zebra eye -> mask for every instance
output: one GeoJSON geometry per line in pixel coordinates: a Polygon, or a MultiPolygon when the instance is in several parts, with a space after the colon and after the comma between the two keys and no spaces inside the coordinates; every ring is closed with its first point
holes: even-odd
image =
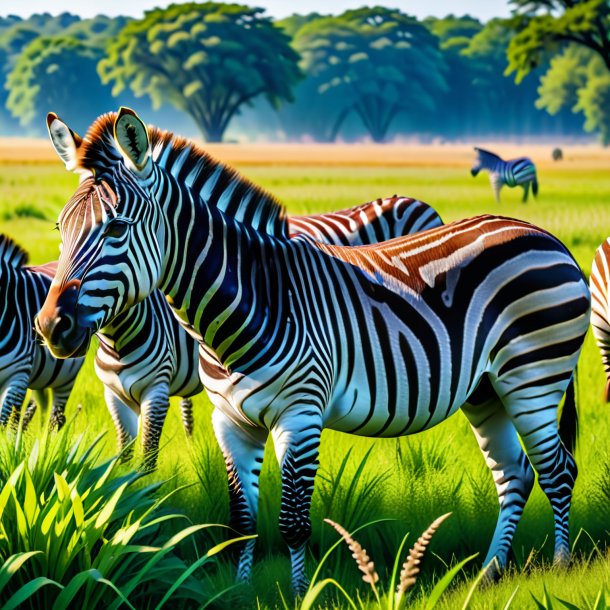
{"type": "Polygon", "coordinates": [[[123,237],[127,233],[130,223],[124,220],[120,219],[113,219],[106,227],[103,234],[104,237],[119,238],[123,237]]]}

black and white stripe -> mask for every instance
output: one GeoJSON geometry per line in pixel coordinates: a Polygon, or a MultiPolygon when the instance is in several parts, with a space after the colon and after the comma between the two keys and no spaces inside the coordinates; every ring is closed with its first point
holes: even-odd
{"type": "Polygon", "coordinates": [[[530,184],[535,197],[538,192],[538,183],[535,164],[527,157],[521,157],[505,161],[495,153],[475,147],[477,157],[471,171],[472,177],[476,176],[482,170],[488,171],[492,188],[497,202],[500,202],[500,190],[505,185],[509,187],[522,186],[524,191],[522,202],[527,202],[530,184]]]}

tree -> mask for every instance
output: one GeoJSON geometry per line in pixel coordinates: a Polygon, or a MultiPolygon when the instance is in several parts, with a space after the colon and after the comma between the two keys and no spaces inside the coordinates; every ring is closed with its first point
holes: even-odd
{"type": "Polygon", "coordinates": [[[512,40],[507,53],[509,63],[506,74],[515,73],[515,81],[520,82],[535,68],[548,58],[552,58],[549,69],[542,78],[536,105],[553,115],[568,107],[575,113],[582,113],[585,119],[584,130],[599,132],[604,145],[610,144],[610,31],[610,3],[606,0],[512,0],[516,13],[512,21],[513,25],[520,28],[519,34],[512,40]]]}
{"type": "Polygon", "coordinates": [[[79,17],[66,13],[55,16],[46,13],[33,15],[27,19],[11,16],[0,19],[0,127],[3,133],[21,133],[16,121],[6,109],[6,103],[9,93],[6,87],[8,75],[13,69],[24,49],[34,40],[42,35],[55,35],[78,21],[79,17]]]}
{"type": "Polygon", "coordinates": [[[114,83],[114,95],[129,86],[137,96],[148,95],[156,108],[167,101],[190,115],[195,121],[208,141],[220,141],[230,121],[244,104],[248,104],[258,96],[264,96],[275,107],[283,100],[291,100],[293,87],[301,76],[298,66],[298,56],[289,44],[289,38],[258,9],[239,5],[209,2],[204,4],[191,3],[171,5],[167,8],[148,11],[143,19],[128,23],[108,48],[107,58],[100,62],[98,69],[103,81],[114,83]]]}
{"type": "Polygon", "coordinates": [[[547,111],[550,115],[555,115],[566,107],[576,113],[583,113],[585,120],[584,127],[587,132],[599,132],[603,145],[610,145],[610,74],[601,58],[588,49],[572,44],[562,53],[551,60],[549,69],[541,79],[541,84],[538,90],[539,95],[536,106],[547,111]]]}
{"type": "Polygon", "coordinates": [[[507,54],[509,62],[507,74],[515,73],[515,78],[518,83],[533,69],[540,65],[546,58],[555,54],[570,44],[576,44],[589,49],[599,55],[606,67],[610,71],[610,3],[606,0],[511,0],[516,12],[512,22],[514,28],[519,32],[511,42],[507,54]]]}
{"type": "Polygon", "coordinates": [[[489,91],[475,84],[480,74],[479,61],[487,61],[468,56],[467,52],[473,38],[483,29],[483,25],[477,20],[466,15],[461,17],[450,15],[443,18],[427,18],[424,22],[426,26],[439,40],[440,48],[447,66],[447,78],[448,89],[440,106],[452,111],[439,113],[434,126],[445,136],[453,137],[466,134],[473,135],[481,130],[489,127],[482,118],[482,110],[488,102],[489,91]]]}
{"type": "Polygon", "coordinates": [[[303,56],[302,66],[307,75],[307,79],[321,97],[326,99],[327,108],[333,108],[333,123],[328,138],[334,140],[347,116],[355,112],[375,142],[380,142],[385,139],[392,122],[400,112],[431,112],[436,108],[438,99],[447,87],[444,75],[446,68],[435,36],[413,18],[397,10],[375,7],[348,11],[337,17],[325,17],[308,22],[295,35],[294,46],[303,56]]]}
{"type": "Polygon", "coordinates": [[[65,116],[69,116],[84,127],[89,123],[86,117],[94,116],[108,109],[113,104],[110,88],[102,85],[96,71],[96,67],[102,56],[102,51],[71,37],[56,36],[54,37],[39,37],[29,44],[20,56],[7,80],[9,92],[7,107],[15,117],[19,118],[21,125],[30,127],[36,131],[42,130],[47,112],[51,109],[65,116]]]}

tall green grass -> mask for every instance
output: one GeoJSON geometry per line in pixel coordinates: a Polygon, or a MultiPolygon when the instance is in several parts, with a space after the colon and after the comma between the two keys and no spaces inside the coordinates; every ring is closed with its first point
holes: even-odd
{"type": "Polygon", "coordinates": [[[87,445],[82,436],[72,437],[70,424],[58,435],[47,432],[28,443],[20,428],[15,434],[10,431],[0,440],[0,603],[5,610],[12,608],[47,608],[51,610],[74,608],[162,608],[172,607],[197,608],[205,604],[206,596],[198,577],[215,555],[236,540],[227,540],[202,553],[193,537],[204,530],[217,526],[193,524],[186,515],[168,510],[173,492],[161,493],[161,482],[147,482],[141,473],[120,468],[118,457],[102,461],[101,435],[87,445]],[[189,540],[197,558],[188,564],[179,556],[179,546],[189,540]]]}
{"type": "MultiPolygon", "coordinates": [[[[379,576],[387,582],[403,533],[424,531],[435,515],[454,513],[432,540],[420,579],[422,599],[448,567],[478,552],[478,557],[467,565],[437,606],[443,608],[461,608],[490,542],[497,515],[497,500],[493,482],[466,419],[459,413],[432,430],[407,438],[375,440],[323,431],[319,473],[312,505],[313,534],[308,552],[310,573],[337,539],[322,519],[331,518],[352,532],[362,524],[383,518],[383,522],[358,534],[358,540],[374,557],[379,576]]],[[[244,167],[242,171],[286,202],[291,213],[307,213],[333,209],[396,193],[417,197],[433,204],[447,221],[488,211],[532,221],[561,237],[588,273],[596,246],[610,233],[610,171],[572,170],[569,161],[540,173],[541,190],[539,199],[522,206],[518,192],[505,190],[501,206],[495,205],[487,179],[473,180],[465,168],[394,168],[244,167]]],[[[581,433],[577,456],[579,469],[570,524],[577,558],[573,568],[565,572],[548,568],[552,555],[552,515],[547,500],[536,486],[514,538],[514,569],[495,587],[477,588],[469,608],[502,608],[517,589],[512,608],[536,608],[532,595],[542,601],[545,590],[585,609],[610,579],[606,555],[610,538],[608,523],[610,511],[610,408],[602,403],[603,373],[593,339],[588,335],[579,368],[581,433]]],[[[184,435],[177,406],[171,407],[162,437],[159,469],[149,480],[163,482],[166,493],[174,492],[170,502],[194,523],[227,522],[228,507],[223,460],[210,428],[211,406],[202,395],[194,400],[195,432],[192,442],[184,435]]],[[[53,226],[56,215],[76,186],[76,178],[65,172],[59,162],[54,165],[0,167],[0,231],[6,231],[31,251],[33,263],[45,262],[56,256],[59,237],[53,226]],[[36,203],[49,220],[4,216],[17,202],[36,203]]],[[[290,591],[290,568],[286,550],[277,527],[280,491],[279,474],[272,445],[267,450],[260,484],[261,494],[256,561],[252,582],[231,590],[222,600],[223,607],[250,608],[282,608],[279,590],[290,591]]],[[[108,432],[109,439],[100,449],[100,459],[111,459],[114,451],[113,425],[102,400],[101,385],[95,377],[90,353],[68,406],[68,416],[82,403],[83,415],[75,419],[72,432],[90,443],[101,432],[108,432]]],[[[320,578],[336,578],[351,596],[368,594],[346,549],[336,549],[322,567],[320,578]]],[[[223,590],[233,583],[234,566],[221,556],[215,568],[199,579],[207,596],[223,590]]],[[[188,544],[180,551],[188,566],[199,557],[188,544]]],[[[321,607],[345,608],[345,603],[330,594],[321,607]]],[[[32,423],[32,434],[43,429],[38,413],[32,423]]],[[[426,603],[416,596],[412,606],[424,608],[426,603]]]]}

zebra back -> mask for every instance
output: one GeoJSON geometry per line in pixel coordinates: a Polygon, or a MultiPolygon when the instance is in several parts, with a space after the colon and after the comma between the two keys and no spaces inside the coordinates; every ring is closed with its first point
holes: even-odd
{"type": "Polygon", "coordinates": [[[313,236],[316,240],[331,244],[352,246],[369,244],[387,240],[400,236],[414,233],[441,226],[443,222],[437,212],[428,204],[414,199],[396,196],[390,198],[379,199],[350,208],[322,214],[301,216],[288,216],[290,235],[304,233],[313,236]]]}

